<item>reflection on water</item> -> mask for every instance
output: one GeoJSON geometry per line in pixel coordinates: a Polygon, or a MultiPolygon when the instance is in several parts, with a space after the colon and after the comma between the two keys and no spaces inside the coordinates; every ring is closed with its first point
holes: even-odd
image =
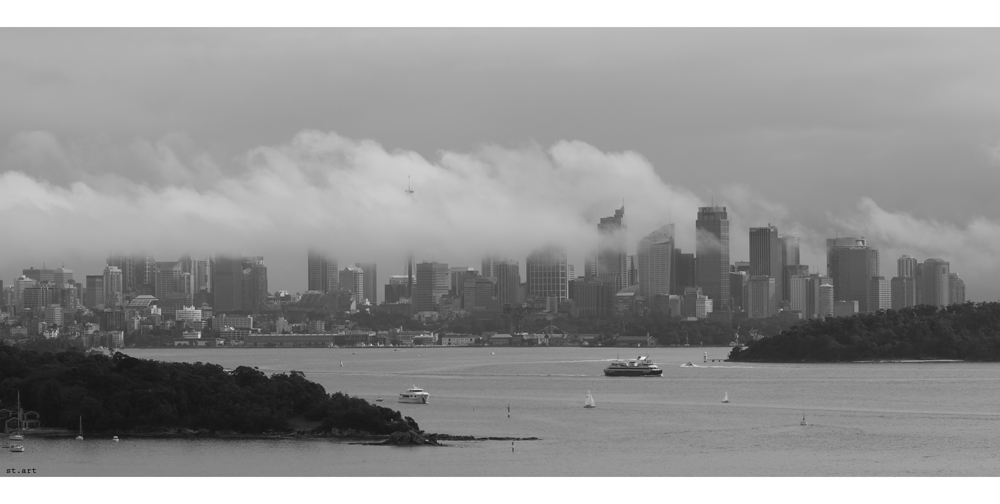
{"type": "Polygon", "coordinates": [[[216,363],[225,367],[256,366],[267,373],[300,370],[327,389],[370,399],[385,397],[383,404],[414,418],[425,431],[482,436],[540,437],[540,441],[518,441],[512,454],[509,441],[453,442],[447,447],[381,447],[326,440],[190,440],[124,439],[119,444],[89,436],[85,441],[28,439],[28,452],[3,456],[38,468],[39,475],[173,475],[476,476],[578,476],[929,475],[995,475],[1000,473],[1000,404],[983,399],[1000,397],[1000,368],[990,364],[964,363],[906,364],[703,364],[702,352],[707,350],[710,358],[724,356],[728,349],[643,349],[665,371],[661,378],[607,378],[601,371],[620,350],[567,348],[517,349],[443,348],[437,349],[197,349],[129,350],[131,356],[161,360],[216,363]],[[427,404],[397,404],[395,396],[415,384],[431,393],[427,404]],[[589,389],[599,405],[595,410],[582,408],[589,389]],[[720,403],[727,390],[731,403],[720,403]],[[799,425],[804,413],[809,425],[799,425]],[[681,367],[690,360],[698,367],[681,367]]]}

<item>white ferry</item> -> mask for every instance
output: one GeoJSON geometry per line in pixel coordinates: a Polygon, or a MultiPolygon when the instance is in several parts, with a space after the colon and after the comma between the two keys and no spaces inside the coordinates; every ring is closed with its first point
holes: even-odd
{"type": "Polygon", "coordinates": [[[429,396],[429,394],[422,389],[414,386],[405,392],[399,395],[399,403],[411,403],[426,404],[429,396]]]}
{"type": "Polygon", "coordinates": [[[605,376],[661,376],[663,371],[646,356],[638,356],[637,359],[633,359],[626,361],[617,359],[610,364],[604,371],[605,376]]]}

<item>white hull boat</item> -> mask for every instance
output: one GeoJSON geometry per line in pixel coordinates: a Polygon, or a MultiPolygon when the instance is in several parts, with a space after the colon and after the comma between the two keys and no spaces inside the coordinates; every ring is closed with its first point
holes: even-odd
{"type": "Polygon", "coordinates": [[[426,404],[430,394],[415,386],[412,387],[412,388],[401,394],[399,396],[398,402],[405,403],[426,404]]]}

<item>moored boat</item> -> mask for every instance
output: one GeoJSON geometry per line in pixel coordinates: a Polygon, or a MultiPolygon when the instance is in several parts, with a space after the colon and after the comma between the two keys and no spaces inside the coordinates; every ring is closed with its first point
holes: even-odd
{"type": "Polygon", "coordinates": [[[415,386],[404,392],[399,395],[399,402],[404,403],[411,403],[426,404],[430,394],[426,392],[422,389],[415,386]]]}
{"type": "Polygon", "coordinates": [[[605,376],[660,376],[664,372],[646,356],[640,356],[635,359],[626,361],[619,359],[614,360],[604,371],[605,376]]]}

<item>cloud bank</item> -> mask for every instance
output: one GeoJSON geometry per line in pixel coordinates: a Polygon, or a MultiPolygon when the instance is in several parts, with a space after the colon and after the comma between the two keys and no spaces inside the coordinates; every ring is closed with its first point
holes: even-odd
{"type": "MultiPolygon", "coordinates": [[[[690,190],[668,182],[639,152],[606,152],[581,141],[561,141],[545,147],[533,143],[513,148],[487,144],[468,152],[442,151],[429,160],[410,150],[388,150],[374,140],[356,140],[330,132],[306,130],[283,144],[257,147],[234,159],[218,160],[181,132],[152,141],[141,138],[119,147],[96,140],[65,142],[44,131],[20,132],[11,139],[0,160],[0,228],[6,244],[0,271],[11,280],[25,267],[64,264],[74,270],[77,278],[98,272],[109,250],[146,251],[161,260],[173,260],[185,252],[201,258],[221,252],[265,256],[271,290],[304,291],[307,248],[326,250],[343,264],[376,261],[381,281],[401,272],[406,254],[412,250],[417,260],[434,260],[477,268],[484,253],[496,253],[521,262],[532,249],[553,243],[568,247],[570,261],[581,274],[584,254],[597,245],[596,223],[625,203],[630,254],[644,235],[669,222],[675,223],[678,247],[693,252],[697,208],[710,203],[690,190]]],[[[883,275],[895,274],[894,258],[903,253],[951,260],[953,270],[970,279],[998,272],[989,255],[1000,248],[1000,225],[980,218],[963,228],[886,211],[865,197],[851,216],[828,215],[830,223],[845,232],[863,235],[882,250],[883,275]]],[[[825,271],[824,235],[796,221],[794,212],[745,185],[727,185],[713,199],[730,210],[732,261],[748,259],[748,227],[775,224],[781,233],[799,233],[805,262],[815,271],[825,271]]],[[[969,282],[970,294],[977,292],[975,280],[969,282]]]]}

